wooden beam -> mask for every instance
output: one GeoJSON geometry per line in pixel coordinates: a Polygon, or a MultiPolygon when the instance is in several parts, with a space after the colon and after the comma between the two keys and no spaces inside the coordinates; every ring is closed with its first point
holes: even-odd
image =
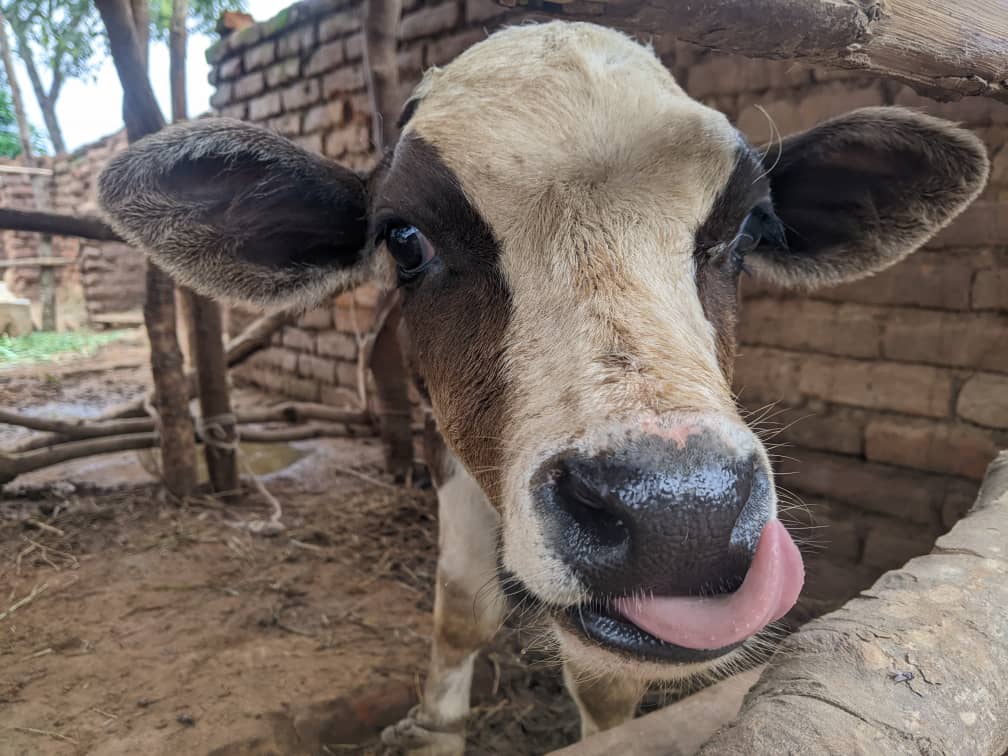
{"type": "Polygon", "coordinates": [[[73,236],[100,241],[124,241],[113,229],[97,217],[85,216],[80,217],[48,212],[18,210],[7,208],[0,208],[0,230],[13,230],[65,236],[73,236]]]}
{"type": "Polygon", "coordinates": [[[78,261],[62,258],[52,258],[30,257],[28,258],[17,258],[9,260],[0,260],[0,269],[28,267],[58,267],[74,265],[78,261]]]}
{"type": "Polygon", "coordinates": [[[497,0],[500,4],[573,19],[601,22],[645,35],[668,35],[704,47],[756,58],[795,59],[892,77],[935,99],[955,99],[968,95],[985,95],[1008,103],[1008,0],[960,0],[938,3],[927,0],[708,0],[702,3],[673,0],[497,0]]]}
{"type": "Polygon", "coordinates": [[[910,560],[902,569],[886,573],[872,587],[840,609],[811,622],[784,641],[763,676],[747,696],[739,717],[705,744],[699,752],[705,756],[741,756],[756,753],[834,753],[840,743],[847,753],[963,753],[1003,754],[1008,748],[1008,617],[1008,553],[1004,546],[1008,527],[1008,452],[1003,452],[990,466],[974,507],[947,535],[938,538],[931,554],[910,560]]]}
{"type": "Polygon", "coordinates": [[[0,174],[15,174],[30,175],[49,176],[53,175],[53,171],[49,169],[26,166],[10,165],[0,165],[0,174]]]}

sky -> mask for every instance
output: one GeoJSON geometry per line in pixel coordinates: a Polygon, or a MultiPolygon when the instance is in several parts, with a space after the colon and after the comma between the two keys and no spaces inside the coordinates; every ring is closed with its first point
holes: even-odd
{"type": "MultiPolygon", "coordinates": [[[[94,141],[121,128],[121,90],[114,66],[110,58],[102,62],[95,81],[68,80],[64,85],[57,102],[56,110],[67,148],[71,151],[80,146],[94,141]]],[[[187,65],[187,94],[189,116],[199,115],[209,109],[209,98],[214,90],[207,80],[209,69],[203,52],[216,39],[200,35],[191,35],[188,42],[187,65]]],[[[150,49],[150,73],[154,92],[166,117],[170,114],[167,45],[153,42],[150,49]]],[[[45,134],[44,123],[24,68],[18,64],[19,81],[30,121],[45,134]]],[[[249,12],[258,21],[266,20],[294,2],[294,0],[247,0],[249,12]]],[[[44,82],[48,83],[49,76],[44,74],[44,82]]]]}

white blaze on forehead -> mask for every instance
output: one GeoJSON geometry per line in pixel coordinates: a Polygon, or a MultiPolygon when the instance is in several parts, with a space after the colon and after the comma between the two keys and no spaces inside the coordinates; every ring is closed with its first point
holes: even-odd
{"type": "MultiPolygon", "coordinates": [[[[500,246],[500,267],[512,296],[512,315],[504,345],[508,403],[505,499],[511,502],[505,519],[534,523],[525,492],[530,474],[543,457],[597,425],[615,418],[676,411],[734,412],[731,392],[718,364],[715,336],[698,297],[693,261],[694,237],[732,173],[738,155],[739,137],[724,116],[687,97],[651,51],[618,32],[591,25],[560,23],[509,28],[470,49],[445,68],[430,72],[416,93],[420,101],[406,129],[432,144],[459,181],[465,194],[488,222],[500,246]]],[[[540,534],[525,532],[523,544],[540,553],[540,534]]]]}

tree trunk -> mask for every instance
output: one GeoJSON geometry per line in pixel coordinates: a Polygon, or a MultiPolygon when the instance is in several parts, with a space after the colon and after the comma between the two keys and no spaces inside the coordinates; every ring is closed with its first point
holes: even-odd
{"type": "MultiPolygon", "coordinates": [[[[22,149],[22,157],[25,165],[31,166],[33,162],[33,154],[29,124],[25,112],[22,96],[13,65],[9,41],[6,31],[6,20],[0,11],[0,50],[6,75],[11,92],[22,149]]],[[[43,331],[55,331],[57,327],[55,272],[52,267],[41,267],[39,274],[39,286],[42,309],[41,324],[43,331]]],[[[35,208],[40,211],[48,209],[48,194],[49,188],[43,176],[34,173],[31,178],[35,208]]],[[[38,258],[48,258],[52,256],[52,241],[50,236],[44,234],[39,241],[38,250],[38,258]]]]}
{"type": "Polygon", "coordinates": [[[1008,103],[1008,12],[1004,0],[963,0],[937,3],[930,0],[720,0],[685,2],[678,0],[616,0],[557,2],[546,0],[497,0],[501,5],[528,9],[576,20],[599,21],[642,35],[667,35],[705,47],[755,58],[795,59],[878,74],[900,80],[926,96],[947,100],[969,95],[985,95],[1008,103]]]}
{"type": "Polygon", "coordinates": [[[7,20],[0,10],[0,53],[6,76],[11,92],[15,116],[19,133],[22,151],[26,164],[30,164],[33,154],[29,124],[26,115],[20,87],[16,77],[7,30],[7,20]]]}
{"type": "Polygon", "coordinates": [[[185,78],[187,50],[187,35],[186,22],[188,14],[188,0],[173,0],[169,32],[169,67],[172,121],[177,122],[186,120],[187,114],[186,82],[185,78]]]}
{"type": "MultiPolygon", "coordinates": [[[[149,261],[146,276],[146,297],[144,317],[151,346],[151,364],[159,415],[162,464],[165,486],[176,496],[186,496],[195,488],[197,481],[196,455],[193,426],[188,408],[189,390],[176,334],[176,314],[172,280],[149,261]]],[[[148,79],[146,43],[149,19],[146,0],[134,0],[132,9],[126,0],[95,0],[107,29],[110,47],[123,90],[123,109],[128,139],[131,143],[162,128],[165,124],[148,79]]]]}
{"type": "Polygon", "coordinates": [[[38,102],[53,148],[55,154],[66,154],[66,149],[61,127],[55,113],[55,98],[49,97],[42,97],[38,102]]]}

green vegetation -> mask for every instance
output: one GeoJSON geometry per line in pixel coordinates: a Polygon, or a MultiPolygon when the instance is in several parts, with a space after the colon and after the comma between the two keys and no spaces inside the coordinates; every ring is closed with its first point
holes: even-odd
{"type": "Polygon", "coordinates": [[[59,356],[69,353],[81,355],[91,355],[101,346],[125,337],[133,332],[122,330],[97,332],[87,331],[57,332],[35,332],[25,336],[15,337],[0,334],[0,366],[7,366],[49,361],[59,356]]]}

